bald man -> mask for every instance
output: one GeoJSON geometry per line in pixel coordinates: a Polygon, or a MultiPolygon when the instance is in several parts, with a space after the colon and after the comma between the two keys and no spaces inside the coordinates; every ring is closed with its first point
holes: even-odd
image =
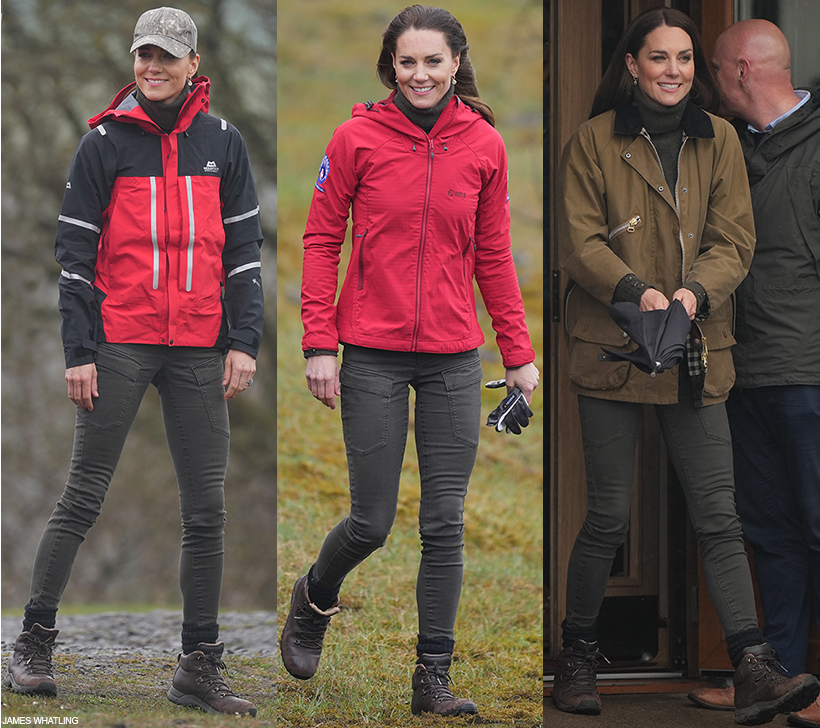
{"type": "MultiPolygon", "coordinates": [[[[773,23],[759,19],[739,22],[726,30],[715,43],[713,63],[724,115],[732,117],[741,141],[751,185],[757,240],[750,272],[737,291],[736,345],[733,350],[737,380],[727,403],[735,457],[736,500],[745,535],[752,546],[764,617],[764,637],[775,648],[779,662],[793,675],[806,671],[811,600],[820,605],[820,89],[794,89],[791,84],[789,47],[785,36],[773,23]]],[[[732,708],[731,688],[722,691],[696,690],[689,697],[704,707],[732,708]]],[[[816,704],[787,718],[792,726],[820,728],[820,704],[816,704]]]]}

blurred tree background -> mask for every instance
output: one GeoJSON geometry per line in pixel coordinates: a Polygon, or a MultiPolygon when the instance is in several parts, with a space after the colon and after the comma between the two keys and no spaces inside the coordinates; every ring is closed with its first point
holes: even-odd
{"type": "MultiPolygon", "coordinates": [[[[3,4],[2,51],[2,601],[5,608],[21,609],[27,600],[29,579],[39,537],[65,482],[72,446],[75,409],[66,395],[57,295],[59,268],[53,258],[53,242],[69,164],[81,136],[88,131],[87,119],[105,108],[118,90],[133,80],[133,58],[129,53],[135,22],[143,11],[159,5],[147,0],[8,0],[3,4]]],[[[266,329],[254,388],[231,402],[232,444],[226,485],[227,515],[223,608],[275,608],[276,538],[275,476],[276,220],[276,0],[183,0],[173,4],[191,14],[199,30],[200,73],[212,79],[210,113],[233,122],[246,140],[260,198],[265,244],[262,251],[267,313],[266,329]]],[[[115,475],[103,512],[80,552],[63,603],[178,605],[177,571],[180,527],[176,482],[164,434],[156,389],[149,389],[115,475]]]]}

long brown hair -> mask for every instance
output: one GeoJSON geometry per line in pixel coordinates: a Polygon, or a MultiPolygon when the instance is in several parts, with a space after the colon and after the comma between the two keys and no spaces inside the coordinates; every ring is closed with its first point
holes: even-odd
{"type": "Polygon", "coordinates": [[[416,4],[406,8],[395,16],[384,30],[382,48],[377,64],[377,75],[386,88],[397,89],[396,76],[393,60],[398,39],[402,34],[410,30],[431,30],[441,32],[453,57],[460,56],[460,63],[456,75],[456,94],[463,102],[482,115],[491,125],[495,126],[494,115],[491,109],[479,96],[475,72],[467,52],[469,48],[463,28],[457,19],[444,9],[416,4]]]}
{"type": "Polygon", "coordinates": [[[685,14],[679,10],[668,8],[652,8],[637,16],[622,35],[596,93],[590,115],[591,118],[611,109],[620,107],[629,102],[632,92],[633,80],[626,65],[626,55],[630,54],[636,58],[646,41],[646,36],[657,28],[663,25],[681,28],[688,34],[692,42],[693,56],[695,71],[690,97],[693,102],[709,111],[716,112],[719,104],[719,93],[706,61],[699,32],[694,22],[685,14]]]}

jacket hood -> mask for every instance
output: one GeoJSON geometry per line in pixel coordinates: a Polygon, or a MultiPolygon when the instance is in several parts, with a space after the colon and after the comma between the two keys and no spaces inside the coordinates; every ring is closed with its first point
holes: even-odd
{"type": "Polygon", "coordinates": [[[440,136],[451,136],[464,131],[468,127],[475,123],[482,122],[486,123],[483,117],[454,95],[442,111],[436,123],[428,135],[405,115],[396,105],[394,101],[397,92],[393,91],[388,98],[375,103],[370,101],[363,103],[356,103],[352,110],[352,118],[366,118],[384,125],[401,133],[422,139],[440,136]]]}
{"type": "MultiPolygon", "coordinates": [[[[715,134],[712,123],[707,113],[691,101],[687,101],[681,120],[684,132],[688,137],[699,138],[714,138],[715,134]]],[[[637,107],[630,102],[616,110],[614,128],[614,133],[621,135],[639,135],[644,126],[637,107]]]]}
{"type": "MultiPolygon", "coordinates": [[[[160,129],[150,118],[138,103],[134,94],[136,83],[132,82],[121,90],[105,110],[88,120],[89,127],[93,129],[105,122],[113,120],[137,124],[141,129],[153,133],[161,133],[160,129]]],[[[190,125],[198,111],[208,112],[209,100],[210,79],[204,76],[199,76],[192,80],[193,86],[180,112],[173,132],[184,132],[190,125]]]]}

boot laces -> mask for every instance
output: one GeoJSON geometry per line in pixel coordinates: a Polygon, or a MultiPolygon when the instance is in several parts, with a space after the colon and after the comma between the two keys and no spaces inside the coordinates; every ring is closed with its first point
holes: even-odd
{"type": "Polygon", "coordinates": [[[236,696],[228,686],[220,671],[224,671],[227,676],[227,670],[226,666],[222,660],[214,654],[204,653],[204,657],[199,659],[204,663],[199,667],[200,674],[196,679],[196,684],[201,684],[206,683],[209,687],[209,691],[216,691],[221,699],[230,696],[236,696]]]}
{"type": "Polygon", "coordinates": [[[575,690],[586,691],[592,689],[596,689],[596,671],[599,664],[603,661],[609,664],[609,661],[600,651],[596,650],[584,653],[572,652],[571,654],[572,660],[569,666],[574,668],[567,674],[566,678],[569,683],[571,690],[575,690]]]}
{"type": "Polygon", "coordinates": [[[422,665],[424,672],[420,678],[420,682],[423,695],[432,697],[435,702],[451,701],[455,701],[456,697],[449,688],[449,684],[453,684],[452,678],[450,677],[448,669],[440,665],[435,664],[430,666],[422,665]]]}
{"type": "Polygon", "coordinates": [[[754,656],[751,666],[751,670],[753,674],[753,680],[756,684],[762,680],[767,680],[772,683],[781,683],[790,679],[784,675],[785,669],[779,662],[773,654],[760,656],[754,656]]]}
{"type": "Polygon", "coordinates": [[[321,649],[325,633],[331,617],[320,614],[311,607],[309,603],[298,607],[295,615],[296,623],[296,642],[309,648],[321,649]]]}
{"type": "Polygon", "coordinates": [[[49,640],[42,640],[31,634],[26,637],[22,658],[26,663],[29,673],[43,675],[53,678],[52,657],[53,642],[49,640]]]}

